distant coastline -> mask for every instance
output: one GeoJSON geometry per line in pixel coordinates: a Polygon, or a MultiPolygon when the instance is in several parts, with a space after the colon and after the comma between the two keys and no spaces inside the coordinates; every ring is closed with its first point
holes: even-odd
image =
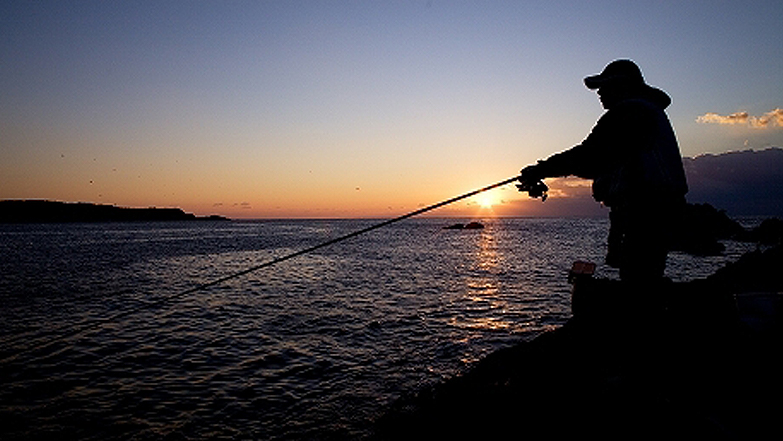
{"type": "Polygon", "coordinates": [[[128,222],[153,221],[230,220],[225,217],[216,215],[206,216],[197,216],[191,213],[187,213],[178,208],[131,208],[108,205],[79,202],[75,203],[45,200],[1,200],[0,205],[0,223],[73,223],[128,222]]]}

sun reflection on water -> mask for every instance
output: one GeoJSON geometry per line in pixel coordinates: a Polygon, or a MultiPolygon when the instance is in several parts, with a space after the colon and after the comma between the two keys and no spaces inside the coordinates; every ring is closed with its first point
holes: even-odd
{"type": "Polygon", "coordinates": [[[463,302],[462,313],[449,320],[449,325],[463,329],[480,330],[507,330],[514,327],[514,323],[507,318],[505,314],[509,306],[501,294],[501,282],[500,277],[503,272],[504,257],[499,248],[495,230],[490,224],[474,237],[475,248],[465,257],[469,260],[465,277],[463,293],[459,301],[463,302]]]}

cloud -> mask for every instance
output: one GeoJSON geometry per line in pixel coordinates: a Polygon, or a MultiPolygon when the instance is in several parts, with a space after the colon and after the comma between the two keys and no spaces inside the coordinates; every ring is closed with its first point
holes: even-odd
{"type": "Polygon", "coordinates": [[[752,116],[745,112],[737,112],[729,115],[723,116],[716,113],[706,113],[695,120],[700,123],[706,123],[732,125],[747,125],[751,127],[761,129],[775,126],[783,128],[783,108],[777,108],[761,116],[752,116]]]}
{"type": "Polygon", "coordinates": [[[568,177],[564,178],[555,178],[547,180],[547,184],[549,188],[549,197],[556,198],[592,197],[592,181],[574,177],[568,177]]]}

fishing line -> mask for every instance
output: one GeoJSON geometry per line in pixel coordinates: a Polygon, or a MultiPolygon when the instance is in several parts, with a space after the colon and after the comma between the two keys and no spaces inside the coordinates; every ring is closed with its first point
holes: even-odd
{"type": "MultiPolygon", "coordinates": [[[[370,226],[307,248],[271,260],[193,287],[166,298],[147,303],[141,306],[124,311],[107,318],[97,319],[75,330],[60,336],[46,343],[28,348],[19,353],[10,356],[0,361],[1,364],[14,359],[20,355],[31,351],[43,349],[57,342],[86,333],[105,324],[115,322],[119,319],[143,310],[162,305],[176,300],[193,293],[224,283],[228,281],[314,251],[358,236],[389,225],[436,209],[475,195],[519,180],[519,176],[513,177],[449,199],[370,226]]],[[[12,346],[24,337],[9,342],[4,342],[5,347],[12,346]]]]}

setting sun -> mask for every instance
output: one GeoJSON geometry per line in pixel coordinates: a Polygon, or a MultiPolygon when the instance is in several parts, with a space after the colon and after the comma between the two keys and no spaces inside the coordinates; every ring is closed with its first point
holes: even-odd
{"type": "Polygon", "coordinates": [[[486,209],[490,209],[499,202],[490,193],[485,193],[477,196],[476,201],[480,207],[486,209]]]}

